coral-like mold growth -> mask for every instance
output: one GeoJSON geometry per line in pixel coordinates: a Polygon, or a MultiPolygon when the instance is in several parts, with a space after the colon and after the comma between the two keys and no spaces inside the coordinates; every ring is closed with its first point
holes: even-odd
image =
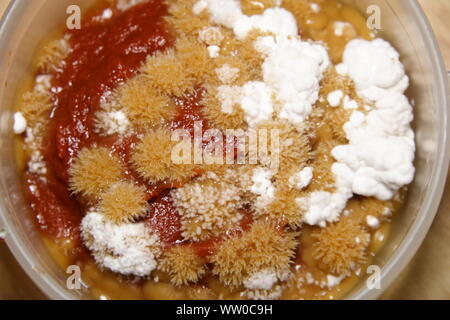
{"type": "Polygon", "coordinates": [[[275,197],[275,200],[270,203],[267,210],[260,213],[262,215],[278,221],[282,224],[286,224],[295,229],[302,225],[302,214],[301,210],[298,205],[296,200],[299,196],[299,192],[293,190],[289,190],[283,189],[282,191],[278,190],[275,197]]]}
{"type": "Polygon", "coordinates": [[[107,190],[112,184],[120,180],[123,173],[123,169],[117,156],[111,154],[111,152],[105,148],[94,148],[90,149],[86,148],[79,152],[78,156],[69,169],[69,173],[70,177],[69,181],[70,189],[75,193],[83,195],[83,196],[96,198],[103,192],[107,190]]]}
{"type": "Polygon", "coordinates": [[[315,141],[315,137],[314,132],[307,122],[301,128],[297,128],[288,122],[284,121],[275,122],[269,121],[263,123],[258,126],[259,130],[263,129],[267,130],[268,146],[270,146],[269,151],[272,152],[279,152],[279,162],[280,172],[287,172],[292,171],[295,169],[306,167],[309,162],[315,158],[315,154],[313,151],[313,144],[315,141]],[[278,143],[274,142],[272,137],[278,137],[279,140],[279,148],[276,147],[278,143]]]}
{"type": "Polygon", "coordinates": [[[194,91],[195,80],[187,71],[184,64],[178,57],[173,49],[169,49],[164,52],[158,52],[148,58],[145,64],[143,65],[142,70],[151,85],[161,94],[166,94],[176,96],[182,96],[186,93],[194,91]]]}
{"type": "Polygon", "coordinates": [[[153,87],[151,81],[142,76],[138,76],[133,79],[128,81],[120,87],[116,94],[117,102],[124,110],[130,119],[132,123],[142,128],[147,128],[150,126],[158,126],[171,120],[175,117],[176,111],[174,104],[171,98],[161,93],[153,87]]]}
{"type": "Polygon", "coordinates": [[[178,57],[181,62],[188,77],[193,80],[196,86],[206,83],[211,82],[211,79],[214,75],[214,70],[211,66],[212,59],[210,57],[206,46],[198,41],[196,38],[188,37],[181,37],[175,42],[175,47],[178,57]]]}
{"type": "Polygon", "coordinates": [[[197,0],[180,0],[178,1],[167,1],[169,9],[169,15],[165,18],[166,20],[179,36],[190,36],[197,37],[199,31],[206,27],[210,26],[209,16],[206,10],[197,15],[193,14],[193,7],[197,2],[197,0]]]}
{"type": "Polygon", "coordinates": [[[43,48],[43,51],[39,58],[37,62],[37,66],[40,71],[45,73],[49,73],[57,71],[61,68],[64,63],[65,58],[67,57],[70,52],[70,48],[68,43],[66,39],[60,40],[55,40],[51,42],[43,48]]]}
{"type": "Polygon", "coordinates": [[[159,262],[159,269],[169,274],[171,283],[176,286],[188,285],[190,283],[196,283],[206,272],[206,266],[203,260],[199,257],[191,246],[187,245],[179,245],[174,247],[173,247],[164,252],[159,262]]]}
{"type": "Polygon", "coordinates": [[[336,224],[330,225],[325,228],[313,232],[313,237],[315,240],[313,252],[315,258],[319,261],[321,266],[331,273],[340,275],[348,273],[362,265],[367,261],[366,251],[370,240],[370,235],[365,229],[350,218],[346,217],[336,224]]]}
{"type": "Polygon", "coordinates": [[[147,204],[145,196],[145,188],[136,185],[130,182],[116,182],[106,192],[101,195],[100,208],[100,212],[107,217],[107,219],[117,224],[124,223],[129,223],[134,221],[146,213],[146,206],[147,204]]]}
{"type": "Polygon", "coordinates": [[[207,120],[217,128],[222,130],[231,129],[238,129],[246,127],[244,116],[244,112],[239,105],[234,105],[231,113],[223,112],[221,103],[218,98],[217,93],[217,88],[213,87],[208,87],[206,92],[202,100],[202,105],[204,105],[204,108],[202,108],[202,113],[207,120]]]}
{"type": "Polygon", "coordinates": [[[171,133],[168,129],[160,128],[149,132],[136,147],[132,157],[132,161],[137,172],[144,178],[150,182],[155,182],[167,180],[177,182],[181,182],[196,175],[195,168],[190,155],[185,163],[177,164],[178,159],[173,159],[172,155],[177,156],[174,150],[176,142],[171,141],[171,133]]]}
{"type": "Polygon", "coordinates": [[[222,283],[235,287],[241,285],[244,279],[262,270],[272,270],[280,274],[286,272],[295,254],[295,249],[297,245],[296,237],[297,233],[284,233],[280,230],[272,223],[262,220],[254,223],[249,231],[245,232],[239,236],[231,238],[217,245],[217,252],[210,258],[213,265],[213,273],[217,275],[222,283]]]}
{"type": "Polygon", "coordinates": [[[36,90],[31,90],[33,91],[28,91],[23,95],[19,106],[19,110],[23,115],[27,121],[28,125],[33,126],[39,123],[44,123],[47,121],[52,105],[50,96],[46,94],[40,92],[36,90]]]}

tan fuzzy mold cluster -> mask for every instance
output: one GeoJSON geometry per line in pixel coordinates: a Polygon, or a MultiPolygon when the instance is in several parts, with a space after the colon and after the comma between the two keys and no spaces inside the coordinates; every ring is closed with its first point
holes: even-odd
{"type": "MultiPolygon", "coordinates": [[[[301,226],[302,213],[297,203],[296,199],[305,195],[306,191],[293,189],[289,181],[291,177],[306,167],[311,166],[316,160],[316,154],[313,147],[315,140],[314,132],[307,122],[302,128],[296,128],[289,123],[284,121],[269,121],[260,125],[257,129],[266,129],[270,134],[270,130],[277,130],[279,137],[279,163],[274,176],[273,181],[276,190],[274,199],[267,207],[257,210],[258,215],[271,218],[288,225],[295,229],[301,226]]],[[[263,164],[270,166],[274,155],[268,155],[266,161],[262,159],[263,164]]],[[[278,151],[276,146],[272,145],[271,139],[269,139],[270,152],[278,151]]]]}
{"type": "Polygon", "coordinates": [[[70,52],[70,47],[67,39],[63,39],[59,40],[55,40],[51,42],[43,48],[42,52],[37,62],[37,66],[40,72],[47,73],[51,73],[59,70],[63,65],[66,58],[70,52]]]}
{"type": "Polygon", "coordinates": [[[39,123],[47,123],[52,106],[51,98],[48,94],[35,90],[31,90],[24,93],[19,104],[19,110],[25,118],[29,126],[33,127],[39,123]]]}
{"type": "Polygon", "coordinates": [[[214,60],[210,57],[206,46],[194,38],[184,37],[179,37],[175,43],[175,47],[178,57],[182,64],[188,76],[194,79],[195,85],[203,85],[208,83],[214,75],[214,70],[210,67],[214,60]]]}
{"type": "Polygon", "coordinates": [[[313,169],[314,177],[307,191],[325,191],[332,192],[336,189],[334,188],[335,180],[334,175],[331,170],[332,166],[335,162],[335,160],[331,154],[332,150],[337,146],[341,144],[339,140],[335,138],[335,134],[333,130],[332,125],[329,121],[324,121],[325,112],[328,112],[329,107],[316,107],[315,111],[310,118],[309,123],[313,125],[312,129],[316,135],[312,145],[314,158],[310,165],[313,169]]]}
{"type": "Polygon", "coordinates": [[[194,91],[197,87],[212,82],[215,77],[212,58],[210,57],[206,45],[200,42],[196,38],[183,36],[176,40],[174,48],[162,52],[158,52],[148,58],[142,68],[143,75],[150,85],[154,88],[161,94],[181,97],[194,91]]]}
{"type": "Polygon", "coordinates": [[[114,155],[106,148],[85,148],[79,152],[77,157],[69,169],[69,176],[70,174],[69,184],[71,191],[89,198],[96,198],[110,187],[114,183],[119,181],[123,176],[124,170],[118,157],[114,155]]]}
{"type": "MultiPolygon", "coordinates": [[[[263,59],[260,53],[258,53],[253,44],[255,39],[259,36],[265,35],[260,32],[254,31],[249,34],[244,40],[240,41],[236,39],[232,31],[220,26],[215,26],[210,23],[207,9],[198,14],[193,14],[193,6],[198,1],[192,0],[184,0],[178,1],[168,2],[169,10],[169,15],[167,20],[174,30],[177,35],[177,42],[175,46],[189,73],[197,79],[201,79],[204,84],[212,84],[217,82],[214,72],[214,68],[219,68],[227,63],[241,70],[237,83],[242,84],[248,81],[261,79],[261,67],[263,59]],[[207,47],[212,45],[220,47],[220,52],[219,57],[211,59],[207,51],[207,47]]],[[[244,4],[247,7],[273,6],[272,0],[265,0],[259,4],[255,2],[244,4]]]]}
{"type": "Polygon", "coordinates": [[[250,32],[245,39],[239,40],[236,39],[232,31],[221,27],[221,32],[224,38],[220,46],[220,56],[214,59],[216,70],[226,65],[239,70],[238,78],[230,84],[238,85],[242,85],[249,81],[261,81],[263,77],[262,74],[262,65],[264,61],[263,55],[257,51],[254,45],[255,41],[258,37],[267,36],[272,34],[254,30],[250,32]]]}
{"type": "Polygon", "coordinates": [[[206,27],[210,26],[209,15],[206,9],[198,15],[193,14],[193,7],[197,2],[197,0],[182,0],[176,1],[166,0],[169,10],[169,15],[165,18],[169,25],[174,29],[176,34],[181,36],[185,36],[198,37],[199,31],[206,27]]]}
{"type": "MultiPolygon", "coordinates": [[[[309,122],[305,122],[301,127],[296,127],[287,121],[268,121],[259,125],[257,129],[259,130],[264,129],[268,131],[268,146],[275,146],[272,142],[272,136],[271,132],[277,133],[279,137],[279,156],[280,166],[279,170],[281,175],[286,172],[290,172],[299,168],[303,168],[307,166],[309,162],[315,158],[315,154],[313,151],[313,147],[316,137],[312,126],[310,126],[309,122]]],[[[271,151],[275,152],[277,151],[276,147],[273,147],[271,151]]]]}
{"type": "Polygon", "coordinates": [[[294,256],[297,245],[296,237],[296,233],[284,233],[277,228],[274,224],[263,220],[254,223],[250,230],[239,236],[231,238],[217,245],[217,252],[210,258],[213,265],[213,273],[217,275],[222,283],[234,287],[240,286],[245,279],[251,275],[263,270],[272,270],[278,273],[282,273],[288,270],[290,264],[294,256]]]}
{"type": "Polygon", "coordinates": [[[208,121],[210,123],[214,125],[214,127],[225,131],[227,129],[241,129],[246,127],[246,123],[244,118],[245,114],[241,107],[237,104],[233,106],[233,109],[231,113],[223,112],[221,102],[218,97],[218,89],[212,86],[208,86],[205,94],[202,100],[202,105],[206,106],[202,110],[202,114],[208,121]]]}
{"type": "Polygon", "coordinates": [[[167,180],[177,182],[182,182],[197,175],[193,161],[190,155],[188,163],[177,164],[175,160],[174,148],[177,143],[172,141],[170,130],[163,128],[159,128],[154,130],[149,131],[137,145],[132,156],[132,162],[135,169],[141,176],[151,183],[167,180]]]}
{"type": "Polygon", "coordinates": [[[340,221],[325,228],[319,229],[312,234],[315,240],[313,252],[314,256],[319,262],[322,267],[327,271],[337,275],[346,274],[356,269],[367,262],[367,249],[370,239],[370,235],[365,228],[360,225],[354,220],[347,216],[340,221]]]}
{"type": "Polygon", "coordinates": [[[237,54],[232,56],[223,55],[218,57],[214,59],[215,73],[211,83],[219,85],[224,85],[228,84],[241,86],[250,81],[257,81],[262,80],[262,75],[261,64],[252,64],[251,61],[242,56],[242,52],[240,49],[236,49],[237,54]],[[230,68],[238,70],[236,77],[232,78],[231,81],[221,80],[221,76],[218,74],[218,71],[227,66],[230,68]]]}
{"type": "Polygon", "coordinates": [[[334,175],[331,170],[332,166],[335,162],[335,159],[332,157],[331,152],[335,146],[335,145],[325,141],[324,142],[320,142],[314,150],[316,154],[315,162],[314,160],[311,165],[313,169],[314,174],[314,178],[311,183],[308,190],[311,191],[326,191],[333,192],[335,189],[335,179],[334,175]]]}
{"type": "Polygon", "coordinates": [[[131,122],[139,128],[157,127],[174,119],[176,112],[174,103],[170,97],[163,94],[153,86],[151,81],[146,77],[140,75],[124,83],[117,91],[114,99],[121,109],[123,108],[131,122]]]}
{"type": "Polygon", "coordinates": [[[195,79],[187,72],[183,63],[179,58],[173,49],[169,49],[163,52],[158,52],[149,57],[142,68],[143,73],[153,87],[161,94],[166,94],[174,96],[181,96],[194,90],[195,79]]]}
{"type": "Polygon", "coordinates": [[[109,220],[117,224],[124,223],[130,223],[146,214],[147,205],[146,196],[144,187],[136,185],[130,182],[117,182],[110,186],[108,190],[102,194],[99,208],[103,215],[109,220]]]}
{"type": "Polygon", "coordinates": [[[332,134],[332,138],[341,144],[346,144],[347,142],[346,136],[342,126],[349,121],[351,114],[353,110],[345,110],[342,105],[343,103],[343,98],[339,107],[329,107],[327,99],[329,94],[334,91],[338,90],[342,91],[343,95],[356,100],[361,107],[365,104],[356,96],[354,84],[349,78],[341,76],[332,68],[329,68],[325,73],[321,83],[321,88],[319,94],[320,98],[317,108],[322,111],[322,116],[320,119],[316,119],[319,123],[321,122],[325,125],[329,126],[332,134]]]}
{"type": "Polygon", "coordinates": [[[168,273],[172,284],[176,286],[180,286],[198,282],[206,272],[206,265],[202,258],[199,257],[191,245],[177,245],[165,251],[160,259],[158,268],[162,271],[168,273]]]}
{"type": "Polygon", "coordinates": [[[267,32],[262,32],[258,30],[251,30],[245,39],[241,40],[238,44],[237,51],[238,56],[246,67],[244,70],[250,72],[249,76],[250,80],[258,80],[262,79],[262,67],[264,60],[263,56],[255,47],[255,41],[260,37],[274,35],[267,32]]]}
{"type": "Polygon", "coordinates": [[[257,213],[264,217],[269,217],[277,221],[283,225],[287,225],[293,229],[298,229],[302,224],[302,210],[298,205],[296,199],[301,197],[301,193],[295,190],[277,189],[277,194],[276,192],[275,198],[269,205],[267,209],[257,213]]]}

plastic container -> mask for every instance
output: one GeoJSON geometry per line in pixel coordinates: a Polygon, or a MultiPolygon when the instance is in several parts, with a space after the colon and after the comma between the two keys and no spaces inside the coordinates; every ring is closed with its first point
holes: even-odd
{"type": "MultiPolygon", "coordinates": [[[[348,296],[349,299],[376,299],[393,281],[412,258],[425,236],[438,208],[446,179],[449,162],[449,106],[447,76],[433,33],[418,3],[413,0],[406,1],[398,0],[358,0],[348,1],[365,13],[369,5],[377,5],[381,12],[381,36],[390,41],[399,50],[412,82],[408,94],[415,99],[415,120],[414,124],[417,140],[416,166],[417,170],[416,177],[410,188],[408,198],[403,210],[393,220],[390,237],[386,245],[376,257],[374,263],[381,267],[381,289],[368,290],[364,277],[348,296]]],[[[57,266],[46,250],[38,233],[22,193],[17,167],[14,157],[14,138],[12,128],[13,110],[18,92],[24,81],[29,79],[34,55],[39,43],[55,30],[59,29],[67,17],[66,8],[71,4],[71,0],[13,0],[0,25],[0,229],[6,230],[6,242],[16,258],[31,278],[49,298],[60,299],[81,299],[89,297],[84,291],[68,290],[66,286],[67,274],[57,266]]],[[[85,0],[76,2],[81,5],[88,5],[94,1],[85,0]]]]}

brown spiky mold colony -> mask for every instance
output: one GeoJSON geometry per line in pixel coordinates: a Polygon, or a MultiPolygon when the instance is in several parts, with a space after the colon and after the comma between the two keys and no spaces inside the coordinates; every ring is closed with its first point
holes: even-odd
{"type": "Polygon", "coordinates": [[[355,9],[334,0],[111,0],[97,2],[83,19],[81,30],[69,30],[41,50],[37,60],[34,86],[23,95],[15,116],[14,131],[23,138],[20,156],[27,198],[46,244],[62,268],[75,264],[81,267],[83,280],[93,297],[107,299],[328,299],[344,297],[363,275],[387,237],[391,219],[402,204],[411,173],[404,141],[414,136],[409,127],[410,115],[409,105],[402,95],[408,80],[401,66],[397,83],[371,82],[358,73],[358,52],[368,51],[375,70],[391,70],[383,56],[388,50],[391,65],[400,65],[395,49],[366,27],[365,18],[355,9]],[[390,146],[394,139],[403,153],[397,157],[390,146]],[[384,163],[373,150],[389,153],[384,163]],[[402,168],[400,173],[390,171],[395,166],[402,168]]]}

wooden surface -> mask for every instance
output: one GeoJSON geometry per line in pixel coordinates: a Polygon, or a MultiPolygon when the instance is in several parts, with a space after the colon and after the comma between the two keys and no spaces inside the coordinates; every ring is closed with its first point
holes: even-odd
{"type": "Polygon", "coordinates": [[[450,0],[419,0],[434,30],[440,46],[442,54],[446,63],[447,70],[450,70],[450,40],[449,33],[450,29],[449,25],[450,11],[450,0]]]}
{"type": "MultiPolygon", "coordinates": [[[[436,219],[427,237],[415,258],[397,281],[383,297],[387,298],[408,299],[450,299],[450,193],[450,179],[448,179],[444,196],[436,219]]],[[[0,241],[0,299],[39,299],[44,297],[27,277],[16,262],[4,243],[0,241]]],[[[448,70],[450,70],[450,40],[449,34],[450,0],[419,0],[423,7],[436,33],[448,70]]],[[[0,0],[0,16],[8,4],[8,0],[0,0]]]]}

